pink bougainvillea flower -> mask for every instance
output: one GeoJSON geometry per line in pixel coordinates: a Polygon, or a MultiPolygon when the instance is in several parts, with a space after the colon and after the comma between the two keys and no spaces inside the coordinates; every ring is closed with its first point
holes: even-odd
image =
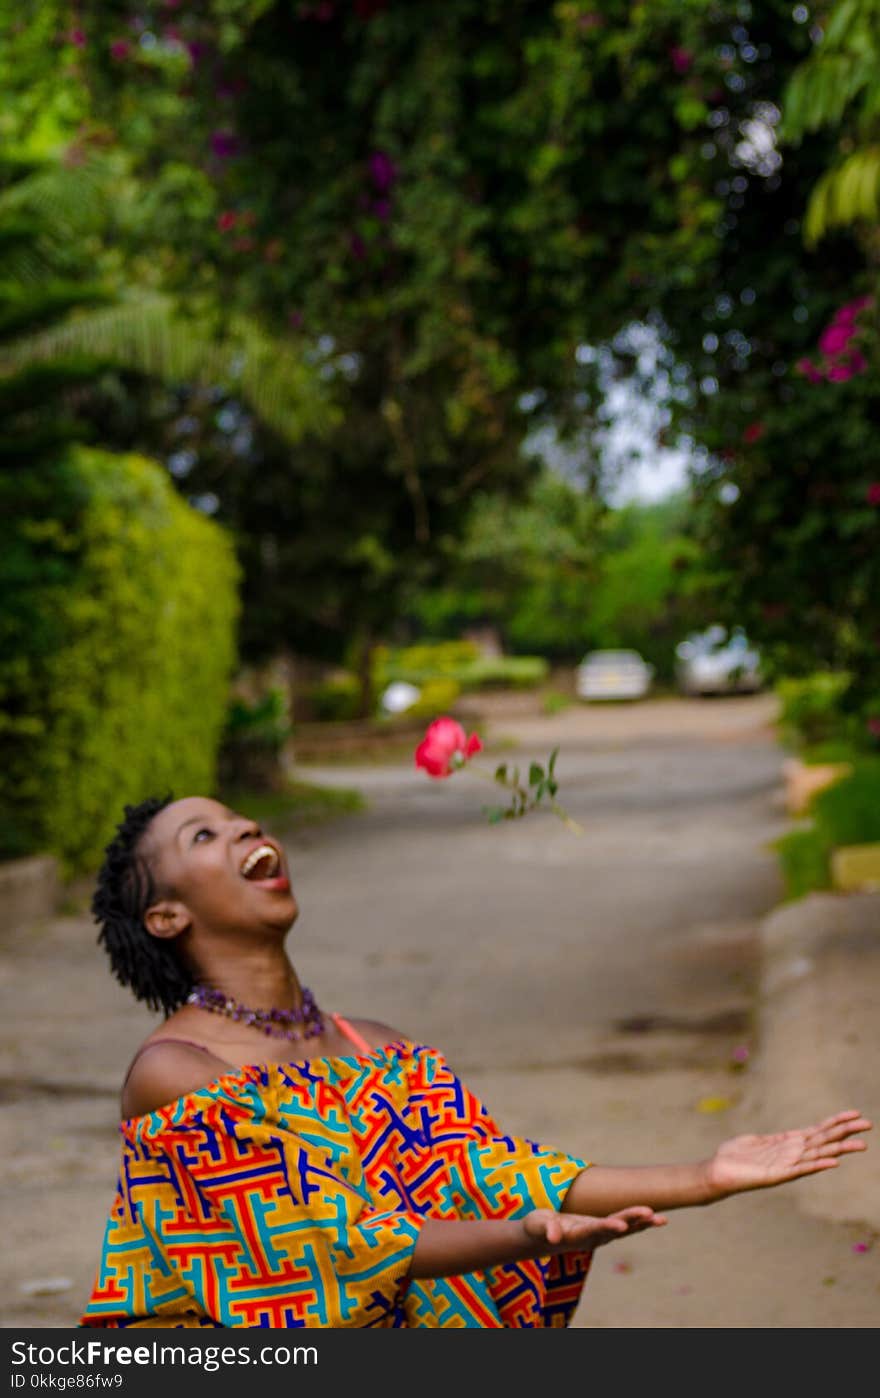
{"type": "Polygon", "coordinates": [[[112,58],[116,60],[121,61],[128,57],[130,50],[130,45],[128,41],[124,39],[115,39],[110,44],[110,53],[112,58]]]}
{"type": "Polygon", "coordinates": [[[474,755],[482,750],[482,742],[476,734],[467,735],[463,726],[447,715],[433,721],[428,727],[423,739],[415,750],[415,765],[425,770],[432,777],[438,779],[449,777],[453,771],[462,766],[474,755]]]}
{"type": "Polygon", "coordinates": [[[210,144],[213,154],[219,159],[229,159],[235,156],[240,149],[238,138],[234,133],[227,130],[216,130],[211,133],[210,144]]]}
{"type": "Polygon", "coordinates": [[[868,487],[866,494],[867,503],[873,506],[880,506],[880,481],[873,481],[868,487]]]}
{"type": "Polygon", "coordinates": [[[689,50],[679,46],[674,46],[669,51],[669,55],[674,69],[677,74],[682,75],[686,74],[690,69],[694,60],[694,54],[689,50]]]}
{"type": "Polygon", "coordinates": [[[748,444],[753,444],[760,440],[765,434],[766,430],[765,425],[761,422],[756,421],[748,424],[743,433],[743,441],[748,444]]]}
{"type": "Polygon", "coordinates": [[[866,1242],[858,1242],[853,1245],[852,1250],[854,1253],[861,1254],[866,1254],[870,1249],[870,1244],[866,1242]]]}
{"type": "Polygon", "coordinates": [[[218,215],[217,222],[217,227],[219,231],[226,232],[235,227],[238,221],[238,214],[232,210],[224,210],[218,215]]]}
{"type": "Polygon", "coordinates": [[[77,48],[84,48],[87,42],[86,33],[81,29],[75,27],[68,35],[68,41],[77,48]]]}
{"type": "Polygon", "coordinates": [[[797,371],[807,377],[810,382],[815,383],[821,382],[824,376],[819,368],[809,358],[805,357],[797,361],[795,367],[797,371]]]}
{"type": "Polygon", "coordinates": [[[855,371],[850,364],[843,363],[837,363],[830,366],[827,375],[829,382],[846,382],[854,376],[855,371]]]}
{"type": "Polygon", "coordinates": [[[392,188],[398,177],[397,166],[385,151],[377,150],[372,153],[369,160],[369,168],[372,181],[377,190],[384,193],[392,188]]]}
{"type": "Polygon", "coordinates": [[[749,1061],[750,1051],[748,1045],[738,1045],[731,1051],[731,1058],[732,1062],[741,1065],[749,1061]]]}
{"type": "Polygon", "coordinates": [[[855,332],[854,324],[839,321],[828,326],[819,338],[819,347],[823,354],[830,355],[835,355],[841,352],[847,345],[855,332]]]}
{"type": "Polygon", "coordinates": [[[853,322],[861,310],[872,304],[872,297],[865,295],[844,304],[838,311],[835,316],[835,321],[839,323],[849,323],[853,322]]]}

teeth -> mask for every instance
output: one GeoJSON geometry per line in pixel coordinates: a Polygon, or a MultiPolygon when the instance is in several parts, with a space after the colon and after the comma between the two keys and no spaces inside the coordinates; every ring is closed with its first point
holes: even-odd
{"type": "Polygon", "coordinates": [[[272,877],[278,870],[280,863],[277,851],[271,846],[264,844],[255,848],[248,856],[241,867],[241,872],[244,877],[249,877],[259,864],[266,862],[268,867],[263,873],[263,877],[272,877]]]}

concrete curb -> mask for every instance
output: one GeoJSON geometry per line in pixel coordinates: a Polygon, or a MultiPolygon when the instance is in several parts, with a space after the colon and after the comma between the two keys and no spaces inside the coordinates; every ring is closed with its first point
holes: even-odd
{"type": "Polygon", "coordinates": [[[0,933],[11,933],[31,923],[37,922],[53,915],[57,909],[62,888],[57,860],[52,855],[36,855],[0,863],[0,933]]]}
{"type": "MultiPolygon", "coordinates": [[[[839,1110],[857,1108],[880,1127],[880,893],[816,893],[776,909],[762,924],[762,961],[758,1009],[759,1048],[748,1094],[750,1112],[757,1117],[758,1129],[775,1130],[806,1124],[839,1110]]],[[[801,1199],[805,1212],[834,1221],[860,1222],[880,1232],[880,1141],[875,1133],[866,1156],[845,1162],[839,1172],[830,1170],[822,1188],[803,1192],[801,1199]]]]}

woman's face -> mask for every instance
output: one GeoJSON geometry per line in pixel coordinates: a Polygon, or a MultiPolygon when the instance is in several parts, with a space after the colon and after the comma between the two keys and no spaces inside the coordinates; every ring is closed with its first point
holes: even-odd
{"type": "Polygon", "coordinates": [[[151,859],[158,888],[165,890],[144,917],[150,932],[171,937],[187,931],[199,939],[212,934],[284,934],[295,919],[299,910],[290,885],[284,854],[279,842],[264,833],[257,822],[235,813],[211,798],[189,797],[171,803],[157,814],[150,825],[144,853],[151,859]]]}

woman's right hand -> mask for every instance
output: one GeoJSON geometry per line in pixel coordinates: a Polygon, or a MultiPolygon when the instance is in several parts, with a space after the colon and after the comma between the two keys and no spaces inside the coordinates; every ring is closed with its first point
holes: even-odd
{"type": "Polygon", "coordinates": [[[664,1215],[655,1213],[649,1206],[630,1206],[605,1217],[597,1217],[567,1213],[559,1213],[549,1209],[537,1209],[524,1216],[521,1221],[525,1235],[530,1242],[539,1245],[535,1255],[542,1256],[571,1251],[590,1251],[600,1246],[648,1229],[665,1225],[667,1220],[664,1215]]]}

